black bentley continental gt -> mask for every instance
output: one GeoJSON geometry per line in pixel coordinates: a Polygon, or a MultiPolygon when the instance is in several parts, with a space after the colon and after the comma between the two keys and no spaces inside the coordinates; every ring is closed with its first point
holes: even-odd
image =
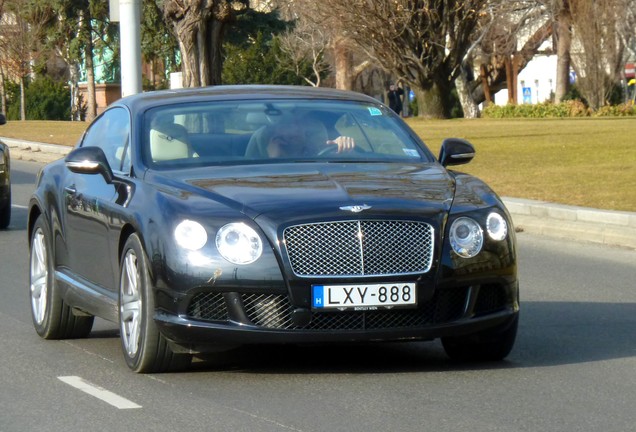
{"type": "MultiPolygon", "coordinates": [[[[11,217],[11,192],[10,169],[10,152],[7,145],[0,141],[0,229],[4,229],[9,226],[11,217]]],[[[0,125],[4,125],[6,123],[6,119],[4,115],[0,113],[0,125]]]]}
{"type": "Polygon", "coordinates": [[[498,196],[480,179],[445,168],[471,161],[475,149],[461,138],[444,140],[438,159],[400,118],[376,100],[353,92],[284,86],[220,86],[211,88],[151,92],[120,99],[93,122],[68,156],[41,169],[29,207],[30,294],[33,323],[38,334],[45,339],[80,338],[90,334],[95,315],[119,324],[125,362],[135,372],[159,372],[187,367],[192,357],[225,348],[251,344],[340,343],[431,340],[439,337],[449,357],[464,360],[501,360],[509,354],[516,336],[519,308],[515,238],[511,218],[498,196]]]}

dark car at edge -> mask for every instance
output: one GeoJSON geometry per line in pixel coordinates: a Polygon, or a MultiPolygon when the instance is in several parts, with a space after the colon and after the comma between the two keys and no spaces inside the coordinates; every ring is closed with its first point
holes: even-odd
{"type": "MultiPolygon", "coordinates": [[[[0,141],[0,229],[4,229],[9,226],[11,217],[11,189],[10,166],[10,154],[9,147],[4,143],[0,141]]],[[[4,125],[6,123],[6,119],[4,115],[0,113],[0,125],[4,125]]]]}
{"type": "Polygon", "coordinates": [[[446,168],[471,161],[476,151],[465,139],[445,139],[437,158],[405,122],[376,100],[353,92],[285,86],[220,86],[210,88],[152,92],[131,96],[114,103],[91,124],[73,151],[42,169],[29,205],[30,285],[31,311],[36,332],[45,339],[87,338],[96,316],[118,323],[125,362],[135,372],[158,372],[186,368],[193,357],[240,345],[441,340],[446,353],[455,360],[501,360],[509,354],[516,338],[519,306],[515,236],[511,218],[499,197],[480,179],[446,168]]]}

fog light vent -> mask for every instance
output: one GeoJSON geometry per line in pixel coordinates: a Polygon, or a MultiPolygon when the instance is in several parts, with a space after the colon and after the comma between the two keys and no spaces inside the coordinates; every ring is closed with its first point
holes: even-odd
{"type": "Polygon", "coordinates": [[[243,300],[246,314],[251,321],[256,325],[268,328],[284,329],[295,328],[291,318],[290,304],[286,296],[263,294],[243,294],[243,300]]]}

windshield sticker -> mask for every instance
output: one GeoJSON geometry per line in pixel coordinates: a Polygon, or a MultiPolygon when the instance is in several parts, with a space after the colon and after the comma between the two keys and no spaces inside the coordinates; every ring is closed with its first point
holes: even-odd
{"type": "Polygon", "coordinates": [[[418,151],[414,149],[410,149],[404,148],[402,149],[404,153],[404,154],[410,157],[419,157],[418,151]]]}
{"type": "Polygon", "coordinates": [[[368,110],[371,116],[381,116],[382,114],[381,110],[375,107],[369,107],[368,110]]]}

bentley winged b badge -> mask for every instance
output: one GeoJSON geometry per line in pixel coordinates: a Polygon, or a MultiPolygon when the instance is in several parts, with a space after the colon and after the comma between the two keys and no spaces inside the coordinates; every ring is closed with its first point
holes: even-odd
{"type": "Polygon", "coordinates": [[[372,206],[364,204],[362,205],[358,205],[346,206],[338,207],[341,209],[339,210],[350,211],[354,213],[358,213],[361,212],[365,210],[371,209],[372,206]]]}

